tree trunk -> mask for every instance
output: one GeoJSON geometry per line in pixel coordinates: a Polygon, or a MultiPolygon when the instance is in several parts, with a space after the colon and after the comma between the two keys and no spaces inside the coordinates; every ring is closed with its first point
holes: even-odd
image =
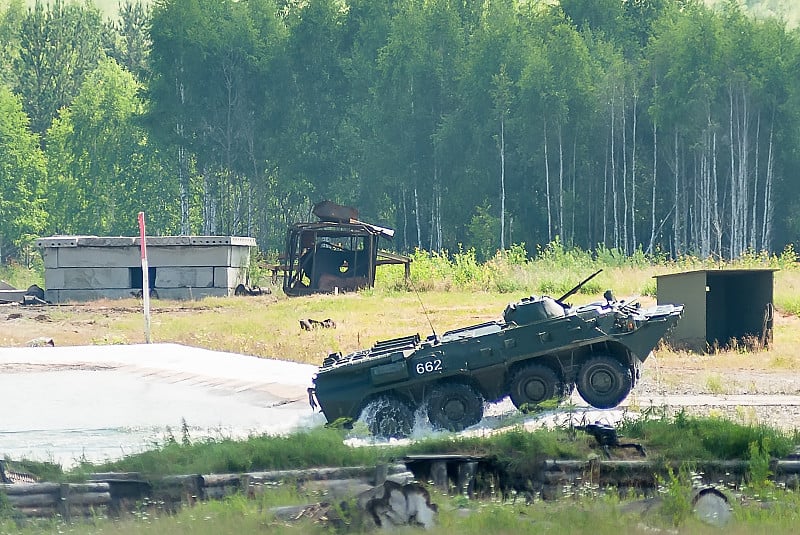
{"type": "Polygon", "coordinates": [[[739,208],[738,204],[738,200],[736,164],[734,150],[735,141],[734,130],[734,104],[733,89],[729,85],[729,125],[730,147],[730,186],[731,190],[730,194],[731,198],[730,203],[731,212],[730,221],[730,234],[729,257],[733,259],[739,256],[739,229],[737,212],[739,208]]]}
{"type": "Polygon", "coordinates": [[[773,156],[773,140],[774,118],[774,109],[773,116],[771,120],[768,147],[768,154],[764,194],[764,205],[762,227],[762,249],[765,251],[771,251],[771,241],[772,227],[773,209],[774,209],[772,196],[773,174],[773,167],[774,163],[773,156]]]}
{"type": "Polygon", "coordinates": [[[630,214],[631,228],[631,253],[636,250],[638,245],[636,237],[636,154],[637,142],[636,138],[637,124],[638,93],[634,92],[633,99],[632,134],[631,170],[631,210],[630,214]]]}
{"type": "Polygon", "coordinates": [[[657,123],[654,119],[653,124],[653,178],[651,194],[651,227],[650,238],[647,250],[648,254],[654,254],[654,247],[656,224],[656,203],[657,181],[657,166],[658,160],[657,156],[658,148],[657,123]]]}
{"type": "Polygon", "coordinates": [[[614,102],[615,96],[612,95],[611,106],[611,131],[610,135],[611,139],[610,155],[611,161],[611,182],[613,210],[613,248],[619,249],[619,239],[620,235],[619,230],[618,205],[618,200],[616,176],[615,141],[615,111],[614,102]]]}
{"type": "Polygon", "coordinates": [[[415,219],[417,234],[417,247],[421,249],[421,233],[420,210],[419,205],[418,190],[416,186],[414,188],[415,219]]]}
{"type": "Polygon", "coordinates": [[[676,257],[682,254],[682,250],[680,240],[681,221],[680,212],[680,204],[679,165],[679,138],[677,128],[674,134],[674,201],[675,213],[673,225],[673,247],[672,256],[676,257]]]}
{"type": "Polygon", "coordinates": [[[406,196],[407,192],[404,184],[401,188],[401,202],[403,218],[402,224],[403,228],[403,244],[402,242],[404,252],[409,252],[408,233],[408,220],[407,205],[406,196]]]}
{"type": "MultiPolygon", "coordinates": [[[[189,215],[189,191],[188,168],[186,154],[186,148],[182,144],[178,148],[178,174],[180,194],[181,224],[181,235],[191,235],[189,215]]],[[[178,129],[182,131],[182,125],[178,125],[178,129]]]]}
{"type": "Polygon", "coordinates": [[[609,192],[608,179],[609,157],[609,140],[607,137],[605,145],[604,171],[603,182],[603,202],[601,207],[602,213],[602,242],[604,246],[608,246],[607,224],[608,226],[608,200],[609,192]]]}
{"type": "Polygon", "coordinates": [[[721,257],[723,252],[722,249],[722,218],[719,209],[719,187],[717,167],[717,152],[716,129],[712,134],[712,167],[713,201],[713,221],[715,233],[715,252],[717,256],[721,257]]]}
{"type": "Polygon", "coordinates": [[[544,155],[546,187],[546,193],[548,232],[548,242],[552,242],[553,240],[551,207],[550,188],[549,166],[548,157],[547,125],[547,121],[545,117],[544,122],[544,155]]]}
{"type": "Polygon", "coordinates": [[[500,128],[500,181],[500,249],[505,251],[505,149],[504,128],[505,124],[503,115],[501,113],[500,128]]]}
{"type": "Polygon", "coordinates": [[[629,213],[628,190],[628,170],[627,147],[627,119],[625,93],[623,87],[623,92],[621,106],[621,117],[622,123],[621,127],[622,137],[622,179],[623,201],[623,215],[622,222],[623,226],[622,233],[622,250],[626,255],[630,253],[629,244],[629,226],[628,221],[629,213]]]}
{"type": "Polygon", "coordinates": [[[558,230],[557,234],[562,237],[562,243],[564,238],[563,221],[563,153],[562,125],[559,122],[558,129],[559,157],[559,178],[558,207],[559,212],[558,215],[558,230]]]}
{"type": "Polygon", "coordinates": [[[759,198],[758,194],[759,176],[759,158],[760,138],[761,114],[759,110],[757,117],[755,149],[755,159],[753,172],[752,205],[752,210],[750,226],[750,249],[755,252],[759,250],[759,245],[763,251],[763,244],[759,243],[760,233],[757,232],[758,226],[758,206],[759,198]]]}

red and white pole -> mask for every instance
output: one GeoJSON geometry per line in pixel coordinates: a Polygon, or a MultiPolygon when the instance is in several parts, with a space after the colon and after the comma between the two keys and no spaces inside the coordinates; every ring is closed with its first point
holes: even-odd
{"type": "Polygon", "coordinates": [[[149,270],[147,257],[146,244],[145,219],[144,212],[138,212],[138,220],[140,232],[140,245],[141,255],[142,277],[142,292],[144,313],[145,325],[145,338],[147,344],[151,343],[150,326],[150,302],[149,279],[149,270]]]}

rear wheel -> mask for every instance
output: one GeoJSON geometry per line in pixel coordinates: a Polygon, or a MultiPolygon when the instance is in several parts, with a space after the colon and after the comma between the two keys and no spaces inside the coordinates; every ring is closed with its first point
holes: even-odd
{"type": "Polygon", "coordinates": [[[601,409],[611,408],[616,406],[627,397],[632,387],[632,377],[630,369],[618,360],[608,356],[597,356],[586,361],[579,371],[577,379],[577,389],[582,398],[593,407],[601,409]]]}
{"type": "Polygon", "coordinates": [[[483,417],[483,397],[470,386],[460,383],[447,383],[436,386],[428,398],[427,405],[428,416],[431,423],[434,428],[458,432],[479,422],[483,417]]]}
{"type": "Polygon", "coordinates": [[[514,373],[510,387],[510,397],[515,407],[524,411],[529,407],[534,406],[551,399],[562,400],[564,393],[564,387],[557,374],[553,369],[541,364],[530,364],[521,368],[514,373]]]}
{"type": "Polygon", "coordinates": [[[362,411],[360,417],[367,425],[369,430],[376,438],[403,438],[409,436],[413,428],[414,420],[413,413],[406,403],[393,396],[381,396],[368,403],[362,411]]]}

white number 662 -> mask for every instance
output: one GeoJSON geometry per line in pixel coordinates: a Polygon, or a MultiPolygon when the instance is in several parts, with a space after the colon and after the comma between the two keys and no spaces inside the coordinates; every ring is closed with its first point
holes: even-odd
{"type": "Polygon", "coordinates": [[[422,375],[427,373],[431,373],[437,371],[441,371],[443,368],[441,359],[435,359],[431,360],[417,363],[415,368],[417,374],[422,375]]]}

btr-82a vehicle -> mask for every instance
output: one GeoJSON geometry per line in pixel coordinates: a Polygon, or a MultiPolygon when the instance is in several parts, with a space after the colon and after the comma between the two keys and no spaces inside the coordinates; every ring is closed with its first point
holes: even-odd
{"type": "Polygon", "coordinates": [[[615,300],[609,290],[605,294],[605,301],[574,307],[565,304],[565,299],[596,275],[598,271],[557,300],[546,296],[524,298],[507,306],[501,319],[433,335],[423,340],[417,335],[377,342],[372,348],[345,355],[334,353],[325,358],[308,392],[312,408],[320,407],[329,423],[337,421],[349,424],[360,417],[374,435],[381,437],[401,437],[409,435],[415,424],[415,417],[427,418],[434,429],[459,431],[478,423],[483,417],[485,402],[496,402],[508,396],[518,409],[525,410],[548,400],[564,401],[575,389],[589,405],[601,409],[615,407],[626,398],[639,378],[641,365],[669,329],[677,323],[683,311],[683,305],[661,305],[645,309],[635,304],[615,300]]]}

